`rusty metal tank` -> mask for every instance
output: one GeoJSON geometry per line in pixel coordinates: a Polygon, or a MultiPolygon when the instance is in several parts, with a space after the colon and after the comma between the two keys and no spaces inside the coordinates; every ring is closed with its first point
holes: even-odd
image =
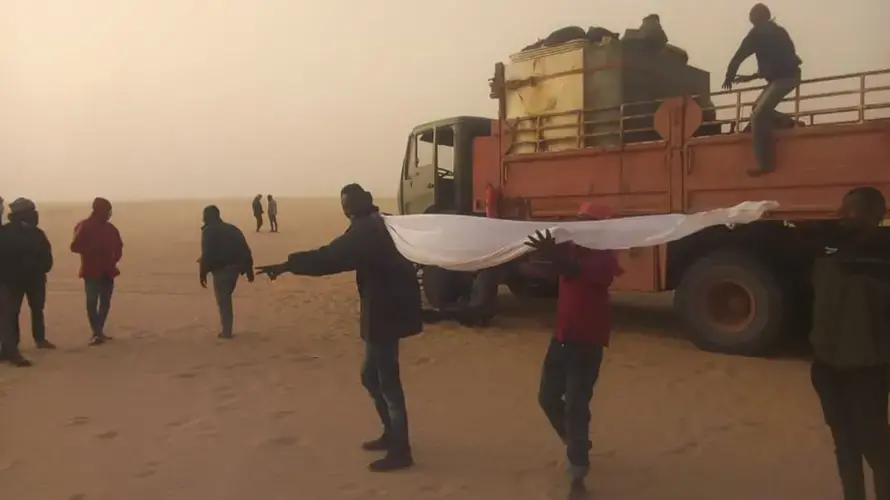
{"type": "Polygon", "coordinates": [[[511,153],[569,150],[581,147],[612,147],[625,143],[661,139],[652,129],[654,112],[663,98],[694,94],[703,108],[711,106],[709,96],[710,76],[708,72],[688,65],[686,52],[670,45],[654,52],[649,45],[606,38],[602,43],[592,43],[582,40],[551,47],[529,50],[513,55],[505,66],[505,112],[508,122],[512,122],[517,132],[517,145],[511,153]]]}

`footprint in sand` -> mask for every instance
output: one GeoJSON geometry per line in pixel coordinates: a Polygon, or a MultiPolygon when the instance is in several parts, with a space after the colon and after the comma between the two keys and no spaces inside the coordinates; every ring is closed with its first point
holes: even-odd
{"type": "Polygon", "coordinates": [[[184,379],[190,379],[195,378],[199,375],[199,371],[187,371],[189,372],[184,372],[174,375],[175,378],[184,379]]]}
{"type": "Polygon", "coordinates": [[[83,500],[87,499],[86,494],[80,493],[76,493],[78,494],[73,494],[68,497],[68,500],[83,500]]]}
{"type": "Polygon", "coordinates": [[[155,475],[157,472],[157,468],[161,463],[154,461],[150,461],[143,464],[143,468],[135,473],[132,477],[139,478],[146,478],[155,475]]]}
{"type": "Polygon", "coordinates": [[[280,437],[275,437],[265,442],[266,446],[277,447],[287,447],[297,445],[299,442],[299,438],[292,436],[278,436],[280,437]]]}
{"type": "Polygon", "coordinates": [[[105,431],[107,432],[100,433],[95,436],[96,438],[104,440],[112,440],[118,437],[118,432],[114,431],[105,431]]]}
{"type": "Polygon", "coordinates": [[[683,455],[693,451],[699,448],[699,443],[695,441],[691,441],[669,450],[669,453],[679,455],[683,455]]]}
{"type": "Polygon", "coordinates": [[[91,422],[91,418],[88,416],[74,416],[64,425],[69,426],[80,426],[88,424],[91,422]]]}
{"type": "Polygon", "coordinates": [[[296,412],[295,411],[286,409],[282,410],[279,410],[272,413],[271,416],[276,419],[282,419],[292,415],[296,412]]]}

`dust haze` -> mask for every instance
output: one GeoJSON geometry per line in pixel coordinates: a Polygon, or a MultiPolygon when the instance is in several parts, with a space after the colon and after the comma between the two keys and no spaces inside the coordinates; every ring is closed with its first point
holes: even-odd
{"type": "MultiPolygon", "coordinates": [[[[0,193],[8,200],[21,195],[44,201],[79,200],[101,195],[118,200],[246,196],[270,191],[280,196],[331,196],[344,183],[358,180],[380,196],[394,195],[407,134],[418,123],[455,115],[495,116],[496,106],[486,87],[494,64],[562,25],[598,25],[617,31],[637,26],[644,15],[658,12],[671,43],[689,51],[691,64],[711,72],[713,88],[717,89],[729,58],[748,29],[747,12],[752,2],[683,0],[659,1],[508,0],[429,2],[401,0],[312,2],[281,0],[0,0],[0,193]]],[[[766,3],[796,41],[805,78],[890,67],[890,2],[874,0],[827,1],[772,0],[766,3]]],[[[742,70],[753,70],[753,57],[742,70]]]]}

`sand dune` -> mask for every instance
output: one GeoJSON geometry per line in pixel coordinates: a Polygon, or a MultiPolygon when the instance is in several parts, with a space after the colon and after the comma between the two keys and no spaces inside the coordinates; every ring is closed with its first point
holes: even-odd
{"type": "MultiPolygon", "coordinates": [[[[566,497],[560,446],[536,405],[538,374],[548,336],[553,304],[505,300],[506,313],[492,329],[474,331],[444,324],[404,343],[403,370],[418,467],[390,475],[371,475],[364,466],[375,456],[360,451],[357,444],[379,432],[371,405],[358,380],[361,347],[355,325],[357,303],[351,274],[322,279],[288,277],[277,282],[239,283],[236,300],[236,341],[220,343],[212,293],[199,287],[196,273],[201,201],[115,205],[115,220],[125,239],[125,253],[108,329],[115,342],[90,349],[76,258],[67,251],[73,222],[86,214],[88,206],[42,206],[42,223],[56,247],[57,265],[50,277],[47,315],[49,338],[60,346],[56,352],[34,351],[24,314],[23,351],[36,365],[28,370],[0,367],[0,498],[23,500],[190,500],[545,499],[566,497]]],[[[808,365],[804,359],[761,360],[725,357],[699,352],[684,340],[673,318],[658,308],[635,309],[633,298],[618,307],[617,332],[593,401],[591,498],[687,500],[838,499],[830,440],[808,381],[808,365]]],[[[221,204],[224,216],[244,228],[259,263],[277,262],[290,251],[321,244],[345,227],[334,201],[280,200],[281,234],[253,233],[248,201],[221,204]]]]}

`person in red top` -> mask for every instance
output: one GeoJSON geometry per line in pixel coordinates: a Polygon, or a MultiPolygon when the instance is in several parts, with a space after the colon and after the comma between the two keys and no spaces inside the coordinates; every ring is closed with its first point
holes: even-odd
{"type": "MultiPolygon", "coordinates": [[[[543,364],[539,393],[539,404],[558,435],[565,443],[573,490],[583,490],[585,478],[589,469],[589,451],[592,445],[589,439],[590,402],[611,329],[611,316],[609,302],[609,288],[614,278],[622,273],[613,251],[592,250],[570,243],[557,244],[550,231],[538,231],[526,244],[539,252],[544,259],[550,261],[559,276],[559,292],[556,327],[543,364]]],[[[611,217],[611,213],[603,207],[587,203],[579,210],[579,220],[598,220],[611,217]]]]}
{"type": "Polygon", "coordinates": [[[91,345],[99,345],[112,338],[104,333],[104,326],[108,315],[116,277],[120,274],[117,265],[122,257],[123,244],[119,231],[110,221],[112,213],[112,205],[107,199],[97,198],[93,201],[91,216],[75,225],[74,236],[70,247],[72,252],[79,254],[81,258],[81,265],[79,275],[84,280],[85,288],[87,313],[92,333],[91,345]]]}

